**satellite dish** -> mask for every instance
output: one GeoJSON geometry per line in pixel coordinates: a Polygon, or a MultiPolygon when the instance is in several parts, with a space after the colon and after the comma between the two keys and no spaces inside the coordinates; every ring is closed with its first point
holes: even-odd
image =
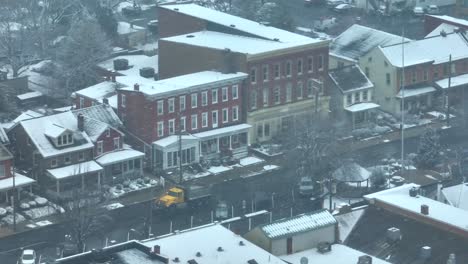
{"type": "Polygon", "coordinates": [[[309,262],[307,257],[301,257],[300,262],[300,264],[308,264],[309,262]]]}

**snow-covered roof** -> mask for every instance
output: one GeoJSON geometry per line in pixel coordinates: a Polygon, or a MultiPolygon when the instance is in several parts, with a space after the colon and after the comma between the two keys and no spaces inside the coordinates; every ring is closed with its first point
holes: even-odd
{"type": "Polygon", "coordinates": [[[353,65],[343,67],[335,69],[329,71],[329,75],[334,84],[343,92],[355,91],[364,89],[368,89],[373,87],[372,83],[362,71],[358,65],[353,64],[353,65]]]}
{"type": "Polygon", "coordinates": [[[463,19],[456,18],[446,15],[426,15],[428,16],[440,19],[449,22],[457,24],[468,27],[468,21],[463,19]]]}
{"type": "Polygon", "coordinates": [[[21,121],[30,119],[44,116],[42,114],[31,110],[26,110],[28,111],[24,112],[18,116],[18,117],[13,120],[13,123],[19,123],[21,121]]]}
{"type": "Polygon", "coordinates": [[[403,96],[406,98],[421,95],[434,92],[437,90],[433,87],[428,85],[425,85],[421,87],[407,89],[403,89],[398,92],[396,96],[398,98],[402,98],[403,96]]]}
{"type": "Polygon", "coordinates": [[[135,25],[133,25],[127,22],[121,21],[119,21],[117,27],[117,32],[119,35],[123,35],[133,33],[140,31],[145,30],[145,28],[135,25]]]}
{"type": "Polygon", "coordinates": [[[84,125],[84,130],[90,139],[94,142],[96,142],[101,135],[109,128],[109,125],[98,120],[85,116],[83,117],[84,125]]]}
{"type": "MultiPolygon", "coordinates": [[[[320,253],[316,248],[310,249],[287,255],[280,256],[280,258],[290,263],[295,264],[300,264],[303,257],[307,258],[311,264],[343,264],[358,263],[358,258],[361,256],[366,255],[366,253],[356,250],[341,244],[334,244],[331,251],[324,253],[320,253]]],[[[376,257],[372,257],[372,264],[389,264],[391,263],[380,259],[376,257]]]]}
{"type": "Polygon", "coordinates": [[[58,180],[75,176],[80,175],[102,171],[103,169],[99,164],[94,161],[86,161],[88,162],[84,162],[67,166],[59,168],[53,169],[48,169],[47,171],[50,176],[55,179],[58,180]]]}
{"type": "Polygon", "coordinates": [[[430,220],[429,222],[434,224],[438,222],[442,224],[452,226],[462,230],[468,232],[468,211],[461,209],[439,202],[435,200],[418,195],[412,198],[409,194],[409,190],[414,187],[419,189],[419,185],[415,184],[406,184],[401,186],[363,196],[364,198],[372,203],[372,201],[376,201],[410,212],[419,216],[422,218],[426,218],[430,220]],[[420,214],[422,205],[427,205],[429,208],[429,215],[420,214]]]}
{"type": "Polygon", "coordinates": [[[356,224],[364,213],[365,212],[365,208],[360,208],[352,211],[351,212],[342,214],[334,215],[335,218],[338,222],[339,232],[339,238],[342,243],[345,243],[349,235],[352,231],[354,228],[356,224]]]}
{"type": "Polygon", "coordinates": [[[359,112],[376,108],[380,107],[380,105],[370,102],[363,102],[361,103],[354,104],[352,105],[344,108],[348,111],[351,112],[359,112]]]}
{"type": "MultiPolygon", "coordinates": [[[[175,135],[172,135],[156,141],[153,142],[154,146],[155,145],[163,148],[178,142],[179,140],[179,136],[175,135]]],[[[186,141],[198,141],[198,138],[191,135],[182,135],[181,138],[183,142],[184,145],[186,145],[186,141]]]]}
{"type": "Polygon", "coordinates": [[[62,113],[21,121],[20,124],[24,129],[27,134],[40,153],[44,157],[50,157],[67,153],[88,149],[93,148],[93,145],[90,139],[85,132],[79,131],[77,125],[77,119],[71,111],[62,113]],[[70,146],[62,148],[56,148],[45,134],[46,130],[50,124],[55,124],[73,132],[74,144],[70,146]]]}
{"type": "Polygon", "coordinates": [[[442,189],[442,193],[449,205],[468,211],[468,183],[464,183],[449,187],[446,187],[442,189]]]}
{"type": "MultiPolygon", "coordinates": [[[[462,75],[454,76],[450,78],[450,87],[452,88],[468,84],[468,74],[464,74],[462,75]]],[[[436,82],[437,86],[443,89],[445,89],[449,88],[449,78],[445,78],[436,82]]]]}
{"type": "MultiPolygon", "coordinates": [[[[35,180],[18,173],[15,172],[15,180],[14,178],[15,184],[15,188],[19,188],[20,187],[30,185],[37,181],[35,181],[35,180]]],[[[0,179],[0,192],[3,192],[8,190],[13,189],[13,177],[8,177],[10,178],[0,179]]]]}
{"type": "Polygon", "coordinates": [[[116,94],[116,90],[120,85],[111,81],[106,81],[99,83],[77,91],[76,90],[75,94],[82,96],[102,102],[102,99],[107,98],[115,94],[116,94]]]}
{"type": "Polygon", "coordinates": [[[108,98],[108,102],[111,107],[116,110],[117,110],[118,106],[118,95],[116,94],[108,98]]]}
{"type": "Polygon", "coordinates": [[[2,127],[4,126],[0,126],[0,144],[6,144],[10,143],[9,139],[4,128],[2,127]]]}
{"type": "Polygon", "coordinates": [[[291,236],[295,234],[302,233],[336,224],[337,222],[335,218],[325,209],[316,211],[302,214],[289,218],[282,219],[268,224],[262,225],[260,228],[265,234],[268,238],[275,239],[280,238],[286,236],[291,236]]]}
{"type": "Polygon", "coordinates": [[[162,40],[172,42],[185,44],[203,47],[220,50],[229,50],[235,52],[253,55],[284,49],[311,44],[307,41],[288,43],[244,36],[229,34],[206,30],[204,31],[195,32],[184,35],[180,35],[161,39],[162,40]]]}
{"type": "Polygon", "coordinates": [[[365,55],[374,48],[378,46],[392,45],[402,42],[402,37],[382,31],[356,24],[354,24],[333,40],[330,44],[330,54],[333,56],[343,57],[348,59],[357,61],[360,58],[365,55]]]}
{"type": "Polygon", "coordinates": [[[124,75],[133,76],[138,76],[140,75],[139,71],[141,68],[148,67],[154,68],[156,73],[158,72],[158,55],[151,56],[141,55],[123,55],[117,57],[106,60],[98,64],[99,67],[106,70],[114,70],[114,60],[119,59],[124,59],[128,60],[129,69],[123,70],[118,70],[117,72],[124,75]]]}
{"type": "Polygon", "coordinates": [[[455,29],[457,29],[457,26],[451,24],[443,23],[442,23],[431,32],[425,36],[425,38],[430,37],[438,36],[443,31],[447,33],[451,33],[455,32],[455,29]]]}
{"type": "Polygon", "coordinates": [[[190,3],[191,4],[162,5],[159,7],[204,20],[246,33],[257,37],[272,40],[278,39],[277,40],[282,43],[314,43],[322,40],[314,39],[284,30],[264,25],[260,23],[211,9],[190,3]]]}
{"type": "Polygon", "coordinates": [[[362,182],[368,180],[371,174],[371,172],[354,162],[345,162],[342,166],[335,170],[332,175],[333,179],[334,179],[341,182],[362,182]]]}
{"type": "Polygon", "coordinates": [[[237,83],[246,78],[247,78],[247,74],[242,72],[232,73],[224,73],[213,71],[204,71],[183,75],[171,78],[159,80],[157,81],[135,76],[120,76],[117,81],[128,86],[120,89],[125,90],[134,91],[134,84],[139,84],[139,91],[150,97],[154,96],[173,95],[174,93],[192,91],[198,88],[205,89],[211,87],[209,86],[224,85],[230,83],[237,83]]]}
{"type": "Polygon", "coordinates": [[[33,91],[33,92],[24,93],[24,94],[17,95],[17,98],[20,100],[24,100],[40,97],[43,95],[42,93],[37,91],[33,91]]]}
{"type": "Polygon", "coordinates": [[[0,161],[8,160],[13,158],[13,156],[7,148],[2,144],[0,144],[0,161]]]}
{"type": "Polygon", "coordinates": [[[100,157],[96,159],[97,160],[95,161],[104,166],[122,161],[139,158],[143,157],[145,154],[139,151],[138,151],[131,149],[120,149],[122,150],[118,150],[101,155],[100,157]]]}
{"type": "Polygon", "coordinates": [[[203,140],[209,139],[214,137],[225,136],[235,134],[242,132],[247,132],[252,126],[248,124],[238,124],[240,125],[236,125],[215,129],[209,130],[207,131],[194,134],[192,135],[203,140]]]}
{"type": "Polygon", "coordinates": [[[97,120],[109,125],[115,128],[121,127],[123,125],[121,121],[110,105],[103,104],[99,104],[99,105],[73,110],[73,112],[76,116],[81,113],[83,116],[97,120]]]}
{"type": "Polygon", "coordinates": [[[169,264],[174,264],[175,257],[179,258],[179,263],[192,263],[188,260],[196,260],[197,263],[210,264],[230,264],[249,263],[248,260],[254,260],[258,263],[285,264],[282,260],[266,251],[258,247],[242,237],[236,234],[219,224],[208,224],[208,225],[181,231],[180,232],[162,236],[142,242],[145,246],[152,247],[156,245],[160,246],[161,255],[169,258],[169,264]],[[200,251],[200,257],[195,256],[200,251]],[[239,244],[242,240],[243,245],[239,244]],[[217,250],[221,247],[221,251],[217,250]]]}
{"type": "Polygon", "coordinates": [[[405,42],[404,44],[397,44],[380,48],[386,58],[388,59],[389,63],[396,67],[402,67],[403,64],[402,59],[402,45],[404,45],[404,67],[426,63],[440,64],[449,61],[449,55],[452,55],[452,60],[456,60],[468,58],[468,43],[465,38],[464,33],[448,33],[444,36],[440,35],[419,40],[405,42]]]}
{"type": "Polygon", "coordinates": [[[56,138],[66,132],[69,131],[68,129],[58,124],[53,123],[51,122],[47,122],[45,125],[44,130],[44,134],[49,137],[54,138],[56,138]]]}

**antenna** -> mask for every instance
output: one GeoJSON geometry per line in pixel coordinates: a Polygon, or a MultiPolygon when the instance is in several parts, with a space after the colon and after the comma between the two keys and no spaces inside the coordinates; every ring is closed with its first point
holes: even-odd
{"type": "Polygon", "coordinates": [[[405,31],[403,26],[402,31],[402,63],[401,68],[402,66],[400,82],[401,95],[401,147],[401,155],[402,171],[403,173],[405,169],[404,160],[404,109],[404,97],[405,99],[404,90],[404,81],[405,77],[404,62],[405,57],[404,55],[404,51],[405,37],[404,39],[405,31]]]}

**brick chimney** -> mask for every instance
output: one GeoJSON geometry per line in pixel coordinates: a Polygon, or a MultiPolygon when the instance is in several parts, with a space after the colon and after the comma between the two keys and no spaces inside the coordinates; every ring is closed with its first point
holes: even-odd
{"type": "Polygon", "coordinates": [[[134,91],[139,91],[139,84],[135,83],[134,86],[134,91]]]}
{"type": "Polygon", "coordinates": [[[78,125],[77,123],[79,131],[83,132],[84,130],[84,117],[80,112],[80,115],[79,113],[77,117],[78,123],[78,125]]]}
{"type": "Polygon", "coordinates": [[[108,98],[103,98],[102,100],[103,104],[104,104],[108,105],[109,103],[109,102],[108,98]]]}
{"type": "Polygon", "coordinates": [[[111,81],[115,83],[116,81],[116,74],[114,70],[111,74],[110,79],[111,81]]]}
{"type": "Polygon", "coordinates": [[[158,254],[160,254],[160,246],[158,245],[154,245],[153,248],[152,252],[158,254]]]}
{"type": "Polygon", "coordinates": [[[430,214],[429,213],[429,206],[424,204],[422,205],[421,206],[421,214],[426,215],[430,214]]]}

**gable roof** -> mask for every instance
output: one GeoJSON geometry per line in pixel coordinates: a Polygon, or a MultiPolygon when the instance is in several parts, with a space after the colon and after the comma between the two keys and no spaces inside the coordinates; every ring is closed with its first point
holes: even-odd
{"type": "Polygon", "coordinates": [[[446,32],[447,33],[453,33],[458,28],[454,25],[445,23],[442,23],[431,32],[425,36],[425,38],[430,37],[432,37],[440,35],[442,31],[446,32]]]}
{"type": "Polygon", "coordinates": [[[372,88],[373,84],[362,71],[358,65],[352,65],[343,67],[332,70],[329,71],[329,75],[334,84],[339,88],[342,93],[345,92],[358,90],[372,88]]]}
{"type": "Polygon", "coordinates": [[[462,183],[460,184],[443,188],[442,193],[445,198],[449,204],[455,207],[468,211],[468,183],[462,183]]]}
{"type": "Polygon", "coordinates": [[[361,166],[354,162],[347,162],[333,172],[332,177],[336,180],[342,182],[362,182],[368,180],[371,174],[369,171],[361,166]]]}
{"type": "Polygon", "coordinates": [[[45,129],[44,134],[52,138],[56,138],[69,130],[58,124],[50,122],[49,122],[45,125],[45,129]]]}
{"type": "Polygon", "coordinates": [[[71,111],[27,120],[20,121],[20,124],[23,128],[30,139],[43,157],[50,157],[72,152],[93,148],[91,140],[86,133],[78,130],[77,123],[77,119],[71,111]],[[73,145],[60,148],[56,148],[50,139],[46,135],[46,131],[51,124],[54,124],[70,131],[73,133],[74,141],[73,145]]]}
{"type": "Polygon", "coordinates": [[[402,37],[379,30],[356,24],[354,24],[333,40],[330,44],[330,54],[356,61],[361,57],[365,55],[377,46],[384,46],[399,43],[402,41],[402,37]]]}
{"type": "Polygon", "coordinates": [[[468,44],[465,33],[460,32],[456,33],[448,33],[444,36],[440,35],[432,37],[428,37],[420,40],[407,42],[383,47],[379,47],[386,58],[388,59],[389,63],[396,67],[402,67],[402,45],[404,45],[404,67],[426,63],[440,64],[449,61],[449,55],[452,55],[452,60],[457,60],[465,58],[468,58],[468,44]]]}
{"type": "Polygon", "coordinates": [[[97,120],[109,125],[112,127],[117,128],[123,126],[123,123],[114,111],[110,105],[104,104],[99,104],[94,106],[78,109],[72,111],[75,116],[76,116],[81,113],[83,116],[97,120]]]}
{"type": "Polygon", "coordinates": [[[4,130],[3,126],[0,125],[0,144],[9,144],[10,142],[5,130],[4,130]]]}
{"type": "Polygon", "coordinates": [[[115,83],[111,81],[103,81],[103,82],[96,84],[80,90],[76,91],[75,94],[78,95],[82,96],[102,102],[102,99],[111,97],[112,95],[116,94],[116,89],[120,87],[121,86],[119,83],[115,83]]]}
{"type": "Polygon", "coordinates": [[[267,224],[262,225],[259,227],[268,238],[272,239],[276,239],[297,234],[302,233],[336,224],[337,220],[325,209],[321,209],[316,211],[302,214],[292,217],[278,220],[274,222],[267,224]]]}

